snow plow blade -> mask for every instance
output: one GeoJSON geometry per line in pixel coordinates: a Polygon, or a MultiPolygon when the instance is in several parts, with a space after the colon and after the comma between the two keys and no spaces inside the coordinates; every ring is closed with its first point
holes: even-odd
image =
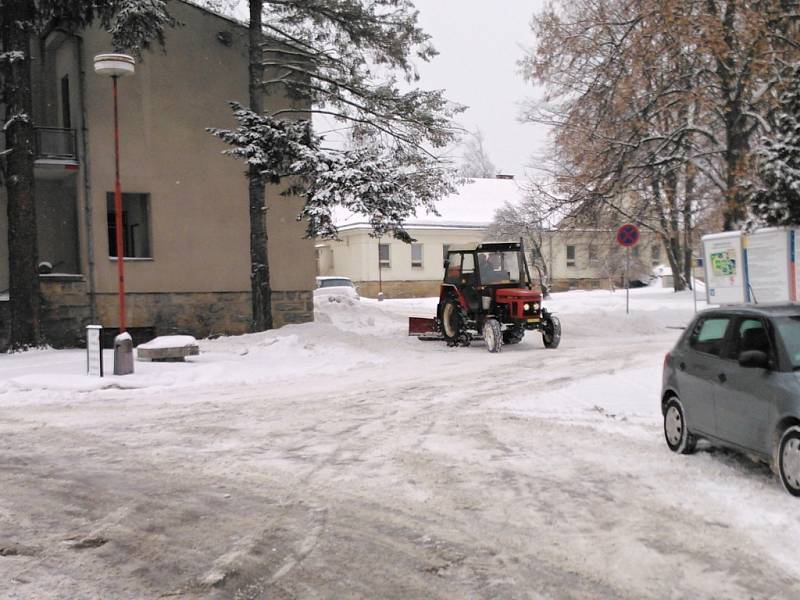
{"type": "Polygon", "coordinates": [[[409,336],[415,336],[422,340],[441,340],[445,338],[437,331],[435,319],[428,318],[409,317],[409,336]]]}

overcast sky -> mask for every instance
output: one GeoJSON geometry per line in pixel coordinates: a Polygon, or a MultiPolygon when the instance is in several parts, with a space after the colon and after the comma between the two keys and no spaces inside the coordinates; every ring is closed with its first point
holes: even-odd
{"type": "Polygon", "coordinates": [[[478,127],[482,131],[490,159],[501,172],[522,176],[533,154],[544,151],[546,129],[517,121],[520,103],[536,93],[532,85],[524,81],[516,63],[524,54],[524,48],[533,46],[534,39],[529,26],[532,15],[542,7],[542,0],[503,0],[496,2],[481,0],[413,0],[420,12],[420,24],[433,38],[434,45],[440,53],[431,63],[419,63],[422,80],[419,85],[425,88],[446,89],[448,98],[470,107],[457,120],[470,131],[478,127]]]}

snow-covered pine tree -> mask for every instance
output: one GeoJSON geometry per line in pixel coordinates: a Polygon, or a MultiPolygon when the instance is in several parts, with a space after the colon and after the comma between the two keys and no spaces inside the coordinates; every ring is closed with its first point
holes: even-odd
{"type": "Polygon", "coordinates": [[[38,257],[34,184],[34,125],[31,115],[32,100],[30,44],[55,24],[61,27],[79,29],[97,21],[111,34],[113,49],[137,53],[155,39],[163,44],[163,29],[175,23],[166,9],[166,0],[4,0],[0,4],[0,110],[0,123],[5,134],[5,144],[0,149],[0,185],[6,188],[8,207],[10,338],[12,348],[22,348],[40,343],[39,309],[40,297],[37,267],[38,257]]]}
{"type": "Polygon", "coordinates": [[[757,152],[757,172],[760,180],[750,194],[750,207],[756,222],[771,226],[800,225],[800,63],[795,68],[792,85],[781,95],[773,131],[763,137],[757,152]]]}
{"type": "Polygon", "coordinates": [[[432,208],[434,200],[452,190],[453,172],[445,167],[435,152],[451,143],[458,134],[451,117],[463,107],[448,102],[441,92],[409,88],[418,77],[412,59],[428,60],[436,54],[428,36],[417,24],[417,12],[410,0],[249,0],[250,58],[249,111],[234,103],[233,108],[240,127],[235,130],[208,129],[235,148],[228,153],[248,161],[253,330],[271,329],[272,323],[264,182],[276,182],[286,176],[294,176],[292,191],[307,201],[300,217],[308,219],[307,235],[336,236],[330,213],[335,206],[344,206],[367,216],[377,234],[389,231],[401,239],[409,239],[401,223],[418,208],[432,208]],[[365,143],[347,150],[327,145],[321,137],[311,135],[309,124],[287,128],[283,120],[307,122],[312,113],[349,125],[365,143]],[[289,99],[291,105],[271,114],[263,114],[263,94],[275,94],[289,99]],[[268,147],[269,141],[280,140],[278,150],[268,147]]]}

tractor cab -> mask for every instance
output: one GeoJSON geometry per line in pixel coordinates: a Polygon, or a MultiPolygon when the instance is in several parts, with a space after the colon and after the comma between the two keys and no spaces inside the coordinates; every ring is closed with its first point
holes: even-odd
{"type": "Polygon", "coordinates": [[[449,247],[445,264],[445,283],[460,286],[522,286],[530,289],[531,285],[520,243],[483,243],[449,247]]]}

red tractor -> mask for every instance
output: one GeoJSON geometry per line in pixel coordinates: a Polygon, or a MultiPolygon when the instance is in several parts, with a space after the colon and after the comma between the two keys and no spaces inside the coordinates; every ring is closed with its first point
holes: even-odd
{"type": "Polygon", "coordinates": [[[532,289],[531,279],[521,243],[516,242],[488,243],[483,243],[449,247],[444,264],[445,272],[435,319],[411,317],[409,323],[409,334],[424,339],[444,339],[452,346],[468,346],[474,338],[482,336],[490,352],[498,352],[504,344],[515,344],[521,342],[527,329],[541,331],[545,347],[555,349],[560,343],[561,329],[559,320],[542,307],[542,294],[532,289]]]}

